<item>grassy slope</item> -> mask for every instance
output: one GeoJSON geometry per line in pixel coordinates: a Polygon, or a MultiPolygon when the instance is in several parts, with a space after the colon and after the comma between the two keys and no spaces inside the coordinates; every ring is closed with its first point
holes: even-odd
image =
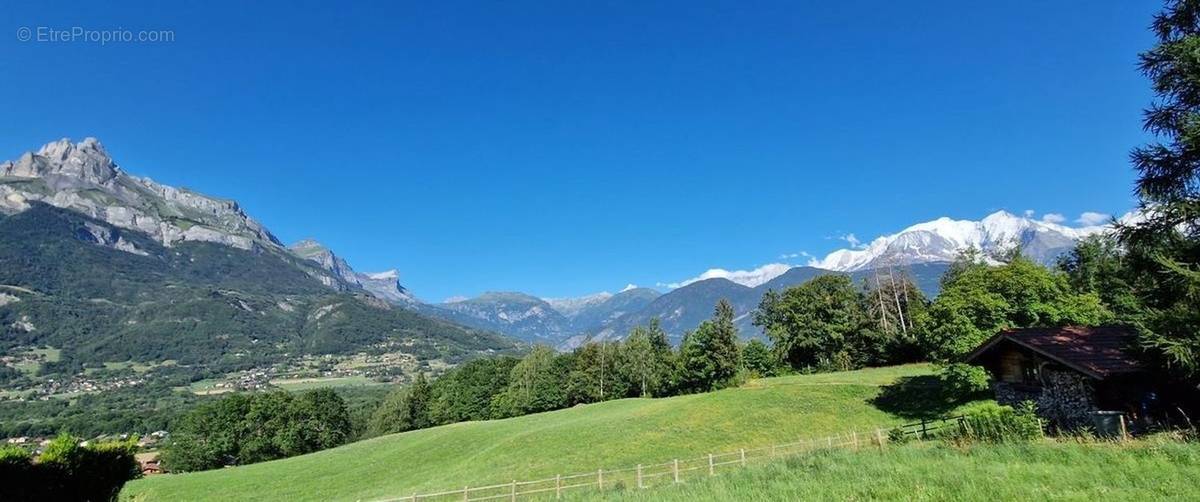
{"type": "Polygon", "coordinates": [[[860,452],[838,451],[820,452],[779,462],[720,474],[716,477],[642,491],[580,492],[573,500],[643,500],[693,502],[699,500],[1030,500],[1200,500],[1200,444],[1150,441],[1139,441],[1124,445],[1109,443],[1059,443],[1048,441],[1029,445],[982,445],[960,448],[938,443],[916,444],[888,448],[884,453],[869,449],[860,452]]]}
{"type": "Polygon", "coordinates": [[[628,399],[497,421],[463,423],[377,438],[309,455],[242,467],[182,475],[159,476],[130,483],[122,497],[150,500],[229,500],[234,499],[363,500],[460,487],[537,478],[659,462],[746,447],[754,447],[907,421],[869,403],[881,386],[904,376],[923,375],[931,371],[927,365],[911,365],[840,373],[785,377],[753,381],[742,387],[712,393],[660,399],[628,399]]]}

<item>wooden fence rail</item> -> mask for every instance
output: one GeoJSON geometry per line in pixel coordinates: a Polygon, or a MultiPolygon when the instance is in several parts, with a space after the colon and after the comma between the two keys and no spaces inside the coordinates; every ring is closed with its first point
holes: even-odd
{"type": "Polygon", "coordinates": [[[714,453],[699,457],[677,459],[655,464],[644,464],[618,469],[598,469],[594,471],[525,481],[515,480],[505,483],[427,493],[416,493],[406,496],[379,500],[374,502],[419,502],[508,500],[513,502],[519,498],[558,499],[572,491],[593,487],[598,490],[621,487],[649,488],[666,484],[678,484],[698,475],[711,476],[730,466],[744,467],[753,462],[765,462],[822,450],[845,448],[859,449],[865,446],[884,449],[892,433],[926,439],[937,430],[952,426],[963,427],[964,416],[922,421],[889,428],[878,428],[868,431],[856,431],[820,438],[813,438],[755,448],[742,448],[732,452],[714,453]]]}

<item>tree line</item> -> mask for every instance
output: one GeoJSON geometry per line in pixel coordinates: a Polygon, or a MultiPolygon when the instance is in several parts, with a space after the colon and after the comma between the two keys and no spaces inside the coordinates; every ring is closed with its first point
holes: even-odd
{"type": "Polygon", "coordinates": [[[368,425],[368,434],[375,435],[406,431],[462,421],[504,418],[559,409],[577,405],[631,397],[659,397],[716,390],[735,384],[749,372],[764,369],[743,358],[743,353],[754,354],[755,349],[744,350],[735,325],[733,307],[725,300],[715,307],[713,317],[685,335],[679,347],[672,347],[657,320],[633,329],[624,340],[588,343],[570,352],[559,353],[548,347],[538,345],[522,358],[506,357],[476,359],[450,370],[432,382],[420,374],[410,386],[399,389],[385,399],[368,425]]]}

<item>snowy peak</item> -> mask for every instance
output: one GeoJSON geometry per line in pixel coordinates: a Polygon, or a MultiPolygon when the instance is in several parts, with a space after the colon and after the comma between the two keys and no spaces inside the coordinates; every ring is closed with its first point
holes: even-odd
{"type": "Polygon", "coordinates": [[[1049,262],[1072,247],[1078,240],[1090,235],[1106,231],[1111,227],[1107,224],[1070,227],[1058,223],[1014,215],[1006,211],[996,211],[979,221],[959,220],[944,217],[910,226],[898,233],[880,237],[863,247],[837,250],[820,260],[811,260],[810,266],[839,271],[853,271],[879,267],[953,261],[961,252],[973,247],[987,256],[1001,254],[1018,246],[1026,255],[1043,262],[1049,262]]]}

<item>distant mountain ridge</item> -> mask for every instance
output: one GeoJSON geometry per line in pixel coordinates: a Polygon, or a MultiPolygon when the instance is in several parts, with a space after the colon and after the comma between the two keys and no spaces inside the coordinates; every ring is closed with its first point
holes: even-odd
{"type": "Polygon", "coordinates": [[[604,292],[577,298],[561,299],[544,299],[517,292],[488,292],[475,298],[420,307],[433,315],[443,317],[469,326],[496,331],[526,341],[551,345],[560,345],[563,340],[578,334],[594,331],[627,314],[639,311],[659,296],[659,292],[646,288],[631,288],[616,294],[604,292]]]}

